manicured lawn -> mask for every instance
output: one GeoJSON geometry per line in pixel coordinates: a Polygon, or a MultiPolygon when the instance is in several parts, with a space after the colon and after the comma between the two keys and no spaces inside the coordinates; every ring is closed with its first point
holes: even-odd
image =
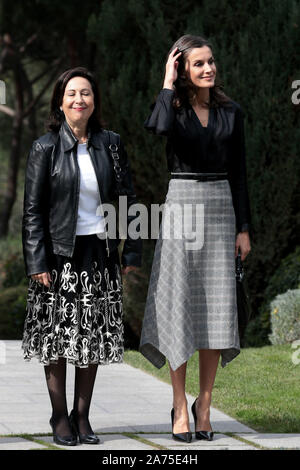
{"type": "MultiPolygon", "coordinates": [[[[236,358],[223,369],[219,366],[214,389],[212,406],[244,423],[254,429],[261,432],[288,433],[300,433],[300,365],[293,364],[292,359],[293,350],[289,344],[280,346],[267,346],[260,348],[248,348],[242,349],[240,355],[236,358]]],[[[132,366],[142,369],[147,372],[166,382],[170,383],[168,364],[158,370],[138,352],[127,350],[125,354],[125,361],[132,366]]],[[[198,383],[198,352],[188,362],[186,391],[192,395],[197,396],[199,388],[198,383]]]]}

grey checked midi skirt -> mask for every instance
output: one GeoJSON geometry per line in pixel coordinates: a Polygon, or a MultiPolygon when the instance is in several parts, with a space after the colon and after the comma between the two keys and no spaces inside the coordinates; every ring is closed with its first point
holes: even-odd
{"type": "Polygon", "coordinates": [[[25,361],[29,361],[35,356],[43,366],[57,363],[59,357],[65,358],[67,362],[84,369],[91,364],[103,365],[122,362],[124,350],[124,337],[121,270],[118,250],[114,250],[107,257],[105,240],[99,239],[96,234],[76,236],[73,257],[68,257],[49,253],[48,266],[51,277],[50,287],[46,287],[30,277],[29,280],[26,313],[23,335],[22,347],[25,361]]]}
{"type": "Polygon", "coordinates": [[[236,221],[229,180],[202,181],[183,179],[171,179],[169,185],[162,215],[162,219],[156,244],[145,309],[139,350],[148,360],[158,368],[162,368],[167,358],[171,367],[174,371],[190,358],[197,349],[221,349],[221,364],[223,368],[240,353],[236,296],[235,261],[235,247],[236,221]]]}

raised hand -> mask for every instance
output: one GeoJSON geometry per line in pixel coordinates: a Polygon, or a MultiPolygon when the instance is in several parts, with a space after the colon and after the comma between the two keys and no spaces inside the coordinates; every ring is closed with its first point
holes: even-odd
{"type": "Polygon", "coordinates": [[[179,63],[177,59],[179,58],[182,53],[183,52],[178,52],[179,48],[175,48],[169,55],[168,60],[166,64],[166,69],[163,88],[168,88],[173,90],[174,89],[173,84],[176,80],[178,76],[177,68],[178,68],[179,63]]]}

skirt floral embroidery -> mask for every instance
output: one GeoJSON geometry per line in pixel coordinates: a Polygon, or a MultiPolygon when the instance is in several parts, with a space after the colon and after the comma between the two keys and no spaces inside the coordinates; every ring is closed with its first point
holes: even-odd
{"type": "Polygon", "coordinates": [[[124,335],[122,293],[122,284],[119,255],[117,249],[107,257],[105,247],[105,241],[100,239],[95,235],[76,236],[74,252],[72,258],[52,254],[49,258],[51,281],[49,288],[30,278],[29,281],[26,313],[22,345],[25,360],[29,361],[33,357],[37,357],[42,365],[57,363],[59,357],[64,357],[69,362],[78,367],[86,367],[90,364],[106,364],[123,362],[124,349],[124,335]]]}

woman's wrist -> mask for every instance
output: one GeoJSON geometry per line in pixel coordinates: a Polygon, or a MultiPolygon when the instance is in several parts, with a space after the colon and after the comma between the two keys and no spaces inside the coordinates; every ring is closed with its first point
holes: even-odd
{"type": "Polygon", "coordinates": [[[169,89],[174,90],[173,80],[165,80],[163,86],[163,88],[165,88],[169,89]]]}

